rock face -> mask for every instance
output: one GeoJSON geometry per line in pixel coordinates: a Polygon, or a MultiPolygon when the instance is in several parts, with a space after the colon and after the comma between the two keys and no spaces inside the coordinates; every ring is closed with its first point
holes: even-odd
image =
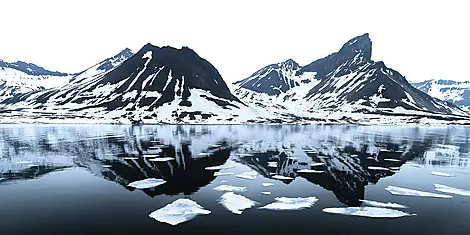
{"type": "Polygon", "coordinates": [[[270,109],[274,112],[288,112],[297,114],[308,113],[356,113],[397,114],[466,115],[462,110],[452,104],[435,99],[412,86],[400,73],[388,67],[382,62],[376,62],[371,59],[372,49],[372,43],[367,33],[350,40],[343,45],[340,50],[324,58],[315,61],[305,66],[289,70],[290,74],[289,81],[300,81],[297,83],[293,82],[294,86],[282,86],[286,89],[276,89],[275,93],[272,89],[278,87],[281,76],[269,76],[276,73],[271,72],[261,78],[257,75],[262,73],[263,69],[248,78],[235,83],[239,86],[234,93],[246,103],[270,109]]]}
{"type": "Polygon", "coordinates": [[[462,82],[450,80],[425,80],[427,81],[411,83],[415,87],[420,90],[435,98],[446,101],[451,102],[468,112],[470,111],[470,82],[466,81],[462,82]]]}
{"type": "Polygon", "coordinates": [[[231,121],[249,108],[230,92],[226,84],[216,69],[207,61],[198,56],[194,51],[186,47],[179,49],[168,47],[159,47],[147,44],[137,53],[107,72],[99,72],[113,67],[108,65],[126,56],[119,56],[111,62],[101,63],[76,76],[72,83],[58,89],[53,89],[42,92],[35,92],[17,96],[3,102],[4,107],[11,109],[33,108],[37,110],[43,110],[53,113],[57,112],[89,118],[97,117],[119,121],[140,123],[142,119],[157,122],[178,122],[186,119],[190,121],[216,119],[231,121]],[[89,77],[82,74],[93,74],[89,77]]]}

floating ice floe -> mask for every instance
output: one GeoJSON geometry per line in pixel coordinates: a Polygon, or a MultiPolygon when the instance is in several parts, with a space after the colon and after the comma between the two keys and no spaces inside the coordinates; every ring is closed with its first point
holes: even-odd
{"type": "Polygon", "coordinates": [[[256,171],[249,171],[251,172],[247,172],[236,175],[236,177],[244,179],[248,179],[251,180],[255,179],[258,174],[256,171]]]}
{"type": "Polygon", "coordinates": [[[263,183],[261,184],[265,187],[273,186],[275,184],[271,183],[263,183]]]}
{"type": "Polygon", "coordinates": [[[394,195],[411,196],[427,197],[442,198],[452,198],[452,196],[450,195],[437,194],[428,192],[421,191],[410,189],[393,186],[387,186],[385,189],[394,195]]]}
{"type": "Polygon", "coordinates": [[[223,176],[232,175],[235,173],[229,172],[216,172],[215,171],[214,176],[223,176]]]}
{"type": "Polygon", "coordinates": [[[434,184],[435,190],[440,192],[447,193],[455,194],[465,196],[470,196],[470,190],[467,190],[455,188],[449,186],[438,184],[434,184]]]}
{"type": "Polygon", "coordinates": [[[362,202],[367,205],[377,207],[385,207],[390,208],[403,209],[408,208],[407,206],[395,203],[389,202],[386,203],[382,202],[367,200],[359,200],[362,202]]]}
{"type": "Polygon", "coordinates": [[[278,163],[276,162],[268,162],[268,167],[274,167],[274,168],[278,167],[278,163]]]}
{"type": "Polygon", "coordinates": [[[358,155],[356,154],[353,154],[349,156],[353,157],[358,157],[358,155]]]}
{"type": "Polygon", "coordinates": [[[299,170],[296,172],[301,173],[315,173],[319,174],[320,173],[324,173],[324,171],[315,170],[307,169],[302,169],[304,170],[299,170]]]}
{"type": "Polygon", "coordinates": [[[375,157],[367,157],[367,159],[371,160],[375,160],[375,157]]]}
{"type": "Polygon", "coordinates": [[[161,179],[149,178],[147,179],[141,180],[132,182],[128,184],[129,187],[133,187],[139,189],[144,189],[156,187],[165,183],[166,183],[166,181],[161,179]]]}
{"type": "Polygon", "coordinates": [[[244,157],[251,157],[255,155],[251,154],[243,153],[240,153],[236,154],[237,156],[244,157]]]}
{"type": "Polygon", "coordinates": [[[17,164],[32,164],[32,161],[19,161],[17,162],[15,163],[17,164]]]}
{"type": "Polygon", "coordinates": [[[215,187],[214,190],[219,191],[236,192],[243,192],[247,190],[247,187],[241,187],[229,185],[222,185],[215,187]]]}
{"type": "Polygon", "coordinates": [[[243,196],[236,194],[232,192],[228,192],[224,194],[219,198],[219,203],[221,204],[228,210],[235,214],[242,214],[243,210],[250,208],[254,206],[257,203],[243,196]]]}
{"type": "Polygon", "coordinates": [[[137,160],[140,158],[134,157],[125,157],[124,160],[137,160]]]}
{"type": "Polygon", "coordinates": [[[206,167],[205,170],[221,170],[235,168],[235,166],[225,166],[222,165],[218,166],[214,166],[206,167]]]}
{"type": "Polygon", "coordinates": [[[145,158],[155,158],[159,156],[160,155],[150,154],[146,154],[142,156],[145,158]]]}
{"type": "Polygon", "coordinates": [[[207,153],[203,152],[198,154],[200,156],[210,156],[211,154],[212,153],[207,153]]]}
{"type": "Polygon", "coordinates": [[[270,195],[271,193],[272,192],[264,191],[260,193],[262,193],[262,194],[266,195],[270,195]]]}
{"type": "Polygon", "coordinates": [[[102,165],[103,168],[111,168],[113,166],[111,165],[102,165]]]}
{"type": "Polygon", "coordinates": [[[441,172],[431,172],[429,173],[436,176],[449,177],[455,177],[452,175],[447,173],[441,172]]]}
{"type": "Polygon", "coordinates": [[[309,165],[311,166],[315,166],[313,167],[317,166],[321,166],[326,164],[325,163],[319,162],[317,163],[313,163],[309,165]]]}
{"type": "Polygon", "coordinates": [[[198,215],[206,215],[211,213],[211,211],[205,209],[194,201],[187,199],[179,199],[153,212],[148,216],[160,222],[167,223],[173,226],[190,220],[194,218],[198,215]]]}
{"type": "Polygon", "coordinates": [[[325,208],[324,207],[323,212],[335,214],[348,215],[365,217],[378,218],[396,218],[408,216],[414,216],[417,214],[411,214],[401,211],[387,208],[373,207],[346,207],[344,208],[325,208]]]}
{"type": "Polygon", "coordinates": [[[275,200],[276,202],[269,204],[259,208],[259,209],[278,210],[298,210],[311,207],[315,204],[314,203],[318,201],[319,200],[315,197],[300,198],[300,197],[296,198],[280,197],[276,197],[275,200]]]}
{"type": "Polygon", "coordinates": [[[175,160],[175,158],[171,157],[159,157],[161,158],[157,158],[149,159],[149,161],[156,162],[165,162],[175,160]]]}
{"type": "Polygon", "coordinates": [[[391,169],[383,167],[369,166],[368,168],[369,170],[384,171],[388,171],[391,169]]]}
{"type": "Polygon", "coordinates": [[[292,179],[294,178],[285,176],[279,175],[273,175],[272,178],[282,180],[294,180],[292,179]]]}
{"type": "Polygon", "coordinates": [[[395,162],[400,162],[401,160],[400,159],[386,158],[385,157],[384,161],[395,162]]]}

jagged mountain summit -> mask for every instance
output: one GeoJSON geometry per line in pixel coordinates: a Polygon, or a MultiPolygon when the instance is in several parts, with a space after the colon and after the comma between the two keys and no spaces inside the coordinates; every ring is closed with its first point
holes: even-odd
{"type": "Polygon", "coordinates": [[[428,80],[421,82],[416,82],[410,83],[415,87],[420,90],[435,98],[446,101],[451,102],[457,105],[464,110],[468,112],[470,111],[470,82],[468,81],[461,82],[452,80],[428,80]]]}
{"type": "Polygon", "coordinates": [[[362,117],[366,114],[409,116],[426,116],[440,118],[444,115],[468,116],[465,112],[453,104],[435,99],[412,86],[400,73],[388,67],[381,61],[377,62],[371,59],[372,51],[372,43],[367,33],[356,37],[345,43],[339,51],[302,67],[290,70],[289,74],[296,73],[288,79],[294,81],[300,81],[297,86],[289,86],[277,93],[272,92],[273,87],[278,87],[280,78],[268,74],[261,76],[253,76],[235,83],[239,87],[233,92],[245,103],[267,109],[276,114],[286,113],[299,116],[319,116],[340,117],[344,116],[353,117],[362,117]]]}
{"type": "Polygon", "coordinates": [[[226,84],[216,69],[207,61],[200,57],[192,50],[186,47],[179,49],[168,47],[159,47],[147,44],[138,52],[110,71],[79,79],[59,89],[53,89],[41,92],[34,92],[16,96],[1,103],[5,109],[19,111],[30,114],[35,112],[38,118],[43,118],[45,113],[49,113],[56,118],[68,119],[77,117],[97,121],[125,123],[132,122],[143,122],[148,123],[203,122],[207,120],[225,122],[233,122],[239,119],[241,115],[251,113],[250,117],[255,115],[256,110],[249,108],[230,92],[226,84]]]}
{"type": "Polygon", "coordinates": [[[50,71],[34,64],[20,61],[14,62],[7,62],[0,59],[0,101],[4,100],[18,94],[50,88],[60,86],[66,83],[72,75],[54,71],[50,71]]]}

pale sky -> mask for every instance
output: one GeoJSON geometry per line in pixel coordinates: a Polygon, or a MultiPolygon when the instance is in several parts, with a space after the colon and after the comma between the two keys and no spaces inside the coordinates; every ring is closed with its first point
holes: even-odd
{"type": "Polygon", "coordinates": [[[40,0],[0,0],[0,59],[11,61],[20,60],[35,63],[47,69],[71,73],[78,72],[129,47],[135,52],[148,42],[157,46],[190,47],[215,66],[227,82],[243,79],[264,66],[291,58],[303,65],[337,51],[348,40],[358,35],[368,32],[373,42],[372,58],[377,61],[384,61],[386,65],[398,71],[412,81],[436,79],[470,80],[469,66],[470,62],[470,23],[469,4],[466,0],[426,1],[386,1],[346,0],[342,1],[284,0],[239,0],[235,1],[221,0],[173,0],[169,1],[119,0],[108,1],[102,0],[40,0]]]}

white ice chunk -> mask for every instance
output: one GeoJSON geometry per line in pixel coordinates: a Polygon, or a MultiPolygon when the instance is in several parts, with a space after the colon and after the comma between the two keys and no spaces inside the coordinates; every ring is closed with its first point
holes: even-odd
{"type": "Polygon", "coordinates": [[[211,211],[205,209],[194,201],[187,199],[178,199],[170,204],[149,214],[149,218],[150,217],[160,222],[167,223],[174,226],[180,223],[188,221],[194,218],[198,215],[206,215],[211,213],[211,211]]]}
{"type": "Polygon", "coordinates": [[[268,162],[268,167],[273,167],[274,168],[278,167],[278,163],[276,162],[268,162]]]}
{"type": "Polygon", "coordinates": [[[235,173],[229,172],[216,172],[215,171],[214,176],[223,176],[232,175],[235,173]]]}
{"type": "Polygon", "coordinates": [[[159,156],[160,155],[150,154],[146,154],[142,156],[145,158],[154,158],[159,156]]]}
{"type": "Polygon", "coordinates": [[[301,173],[324,173],[324,171],[313,170],[309,169],[302,169],[304,170],[299,170],[296,172],[301,173]]]}
{"type": "Polygon", "coordinates": [[[388,171],[391,169],[383,167],[370,166],[367,168],[371,170],[375,170],[380,171],[378,170],[383,171],[388,171]]]}
{"type": "Polygon", "coordinates": [[[172,157],[159,157],[161,158],[157,158],[149,159],[149,161],[156,162],[164,162],[174,160],[176,159],[172,157]]]}
{"type": "Polygon", "coordinates": [[[441,172],[431,172],[432,175],[446,177],[455,177],[452,175],[447,173],[441,172]]]}
{"type": "Polygon", "coordinates": [[[15,163],[17,164],[32,164],[32,161],[19,161],[17,162],[15,163]]]}
{"type": "Polygon", "coordinates": [[[31,168],[35,167],[39,167],[39,165],[35,164],[31,164],[27,166],[31,168]]]}
{"type": "Polygon", "coordinates": [[[103,168],[111,168],[113,166],[111,165],[102,165],[103,168]]]}
{"type": "Polygon", "coordinates": [[[219,170],[228,169],[235,168],[235,166],[225,166],[221,165],[219,166],[214,166],[206,167],[205,170],[219,170]]]}
{"type": "Polygon", "coordinates": [[[367,157],[367,159],[371,160],[375,160],[375,157],[367,157]]]}
{"type": "Polygon", "coordinates": [[[237,156],[244,157],[251,157],[255,155],[251,154],[243,153],[240,153],[236,154],[237,156]]]}
{"type": "Polygon", "coordinates": [[[123,159],[128,160],[137,160],[140,158],[134,157],[126,157],[123,159]]]}
{"type": "Polygon", "coordinates": [[[407,206],[395,203],[389,202],[386,203],[382,202],[367,200],[359,200],[362,202],[367,205],[377,207],[383,207],[394,208],[401,209],[408,208],[407,206]]]}
{"type": "Polygon", "coordinates": [[[417,214],[411,214],[401,211],[392,209],[376,207],[346,207],[344,208],[324,208],[322,212],[337,214],[357,216],[365,217],[378,218],[397,218],[407,216],[413,216],[417,214]]]}
{"type": "Polygon", "coordinates": [[[133,188],[143,189],[156,187],[165,183],[166,183],[166,181],[161,179],[149,178],[147,179],[142,180],[138,181],[135,181],[128,184],[129,187],[135,187],[133,188]]]}
{"type": "Polygon", "coordinates": [[[263,183],[261,184],[265,187],[273,186],[275,184],[271,183],[263,183]]]}
{"type": "Polygon", "coordinates": [[[455,194],[465,196],[470,196],[470,190],[467,190],[455,188],[449,186],[438,184],[434,184],[435,190],[441,192],[455,194]]]}
{"type": "Polygon", "coordinates": [[[244,179],[248,179],[251,180],[255,179],[258,174],[256,171],[249,171],[251,172],[247,172],[236,175],[236,177],[244,179]]]}
{"type": "Polygon", "coordinates": [[[438,194],[427,192],[410,189],[393,186],[387,186],[385,189],[394,195],[413,196],[427,197],[444,198],[452,198],[452,196],[448,195],[438,194]]]}
{"type": "Polygon", "coordinates": [[[235,214],[242,214],[243,210],[253,207],[256,203],[253,201],[243,196],[236,194],[232,192],[228,192],[224,194],[219,198],[219,203],[220,203],[228,210],[235,214]]]}
{"type": "Polygon", "coordinates": [[[325,163],[319,162],[317,163],[313,163],[309,165],[311,166],[320,166],[325,165],[325,163]]]}
{"type": "Polygon", "coordinates": [[[273,175],[272,178],[282,180],[294,180],[292,179],[294,178],[285,176],[279,175],[273,175]]]}
{"type": "Polygon", "coordinates": [[[300,198],[300,197],[296,198],[280,197],[276,197],[275,200],[276,202],[269,204],[259,208],[259,209],[278,210],[298,210],[311,207],[315,204],[314,203],[318,201],[319,200],[315,197],[300,198]]]}
{"type": "Polygon", "coordinates": [[[217,191],[237,192],[243,192],[247,190],[247,188],[245,187],[241,187],[229,185],[220,185],[213,189],[217,191]]]}
{"type": "Polygon", "coordinates": [[[271,193],[272,192],[264,191],[260,193],[262,193],[262,194],[266,195],[270,195],[271,193]]]}
{"type": "Polygon", "coordinates": [[[400,159],[397,159],[387,158],[383,160],[385,161],[396,162],[400,162],[400,159]]]}

